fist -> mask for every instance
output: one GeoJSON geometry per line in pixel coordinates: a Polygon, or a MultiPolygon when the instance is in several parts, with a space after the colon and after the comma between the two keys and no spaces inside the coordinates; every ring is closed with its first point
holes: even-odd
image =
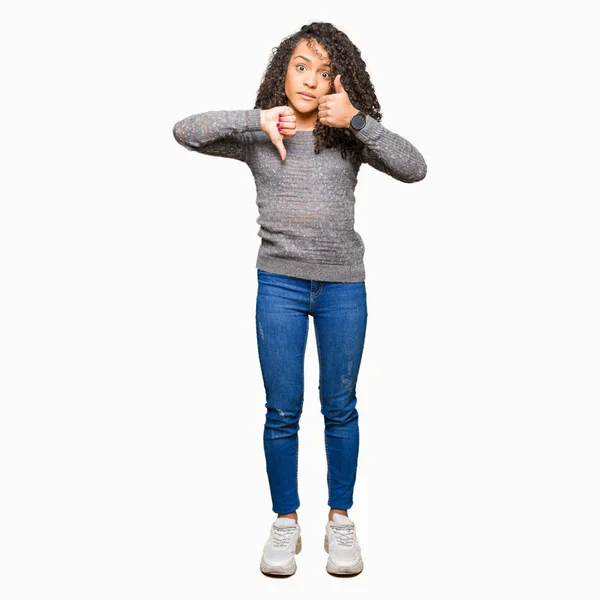
{"type": "Polygon", "coordinates": [[[279,106],[269,109],[261,110],[261,128],[268,136],[279,152],[282,160],[285,160],[287,154],[283,141],[284,137],[292,137],[296,132],[296,117],[292,108],[287,106],[279,106]]]}

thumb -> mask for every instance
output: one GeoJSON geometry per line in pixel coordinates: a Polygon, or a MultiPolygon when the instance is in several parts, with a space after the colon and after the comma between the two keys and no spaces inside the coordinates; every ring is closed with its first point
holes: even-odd
{"type": "Polygon", "coordinates": [[[283,139],[282,137],[275,145],[279,152],[282,159],[283,160],[287,159],[286,158],[286,151],[285,147],[283,143],[283,139]]]}
{"type": "Polygon", "coordinates": [[[337,74],[334,80],[334,85],[336,93],[340,93],[345,91],[341,82],[341,74],[337,74]]]}

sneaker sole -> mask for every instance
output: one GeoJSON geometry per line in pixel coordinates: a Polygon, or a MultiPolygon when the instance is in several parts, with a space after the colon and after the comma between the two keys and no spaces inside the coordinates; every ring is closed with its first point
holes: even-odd
{"type": "MultiPolygon", "coordinates": [[[[283,577],[287,577],[295,574],[297,568],[294,556],[288,565],[272,565],[267,563],[263,554],[260,565],[260,569],[263,574],[267,575],[283,577]]],[[[301,537],[299,537],[296,544],[295,553],[296,555],[302,550],[301,537]]]]}
{"type": "MultiPolygon", "coordinates": [[[[331,560],[331,556],[329,556],[326,567],[327,573],[334,575],[345,575],[349,576],[361,573],[364,567],[362,557],[360,557],[357,563],[353,565],[337,565],[331,560]]],[[[324,546],[325,551],[329,554],[329,548],[328,537],[325,535],[324,546]]]]}

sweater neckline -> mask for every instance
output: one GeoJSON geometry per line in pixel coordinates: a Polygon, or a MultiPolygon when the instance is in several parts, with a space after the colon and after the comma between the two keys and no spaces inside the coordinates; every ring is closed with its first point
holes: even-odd
{"type": "MultiPolygon", "coordinates": [[[[295,135],[291,136],[284,136],[282,140],[286,143],[290,142],[291,143],[298,142],[299,144],[302,140],[302,144],[303,143],[314,138],[314,130],[296,130],[295,135]]],[[[268,139],[268,134],[263,131],[263,135],[268,139]]]]}
{"type": "Polygon", "coordinates": [[[293,143],[304,144],[307,142],[311,142],[314,138],[314,130],[296,130],[296,134],[290,137],[285,136],[283,139],[285,143],[293,143]]]}

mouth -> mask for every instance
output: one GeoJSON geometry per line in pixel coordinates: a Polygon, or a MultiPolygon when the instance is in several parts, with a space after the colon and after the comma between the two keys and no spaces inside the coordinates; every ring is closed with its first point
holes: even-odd
{"type": "Polygon", "coordinates": [[[316,97],[308,93],[300,92],[299,91],[299,95],[307,99],[314,100],[312,99],[316,99],[316,97]]]}

